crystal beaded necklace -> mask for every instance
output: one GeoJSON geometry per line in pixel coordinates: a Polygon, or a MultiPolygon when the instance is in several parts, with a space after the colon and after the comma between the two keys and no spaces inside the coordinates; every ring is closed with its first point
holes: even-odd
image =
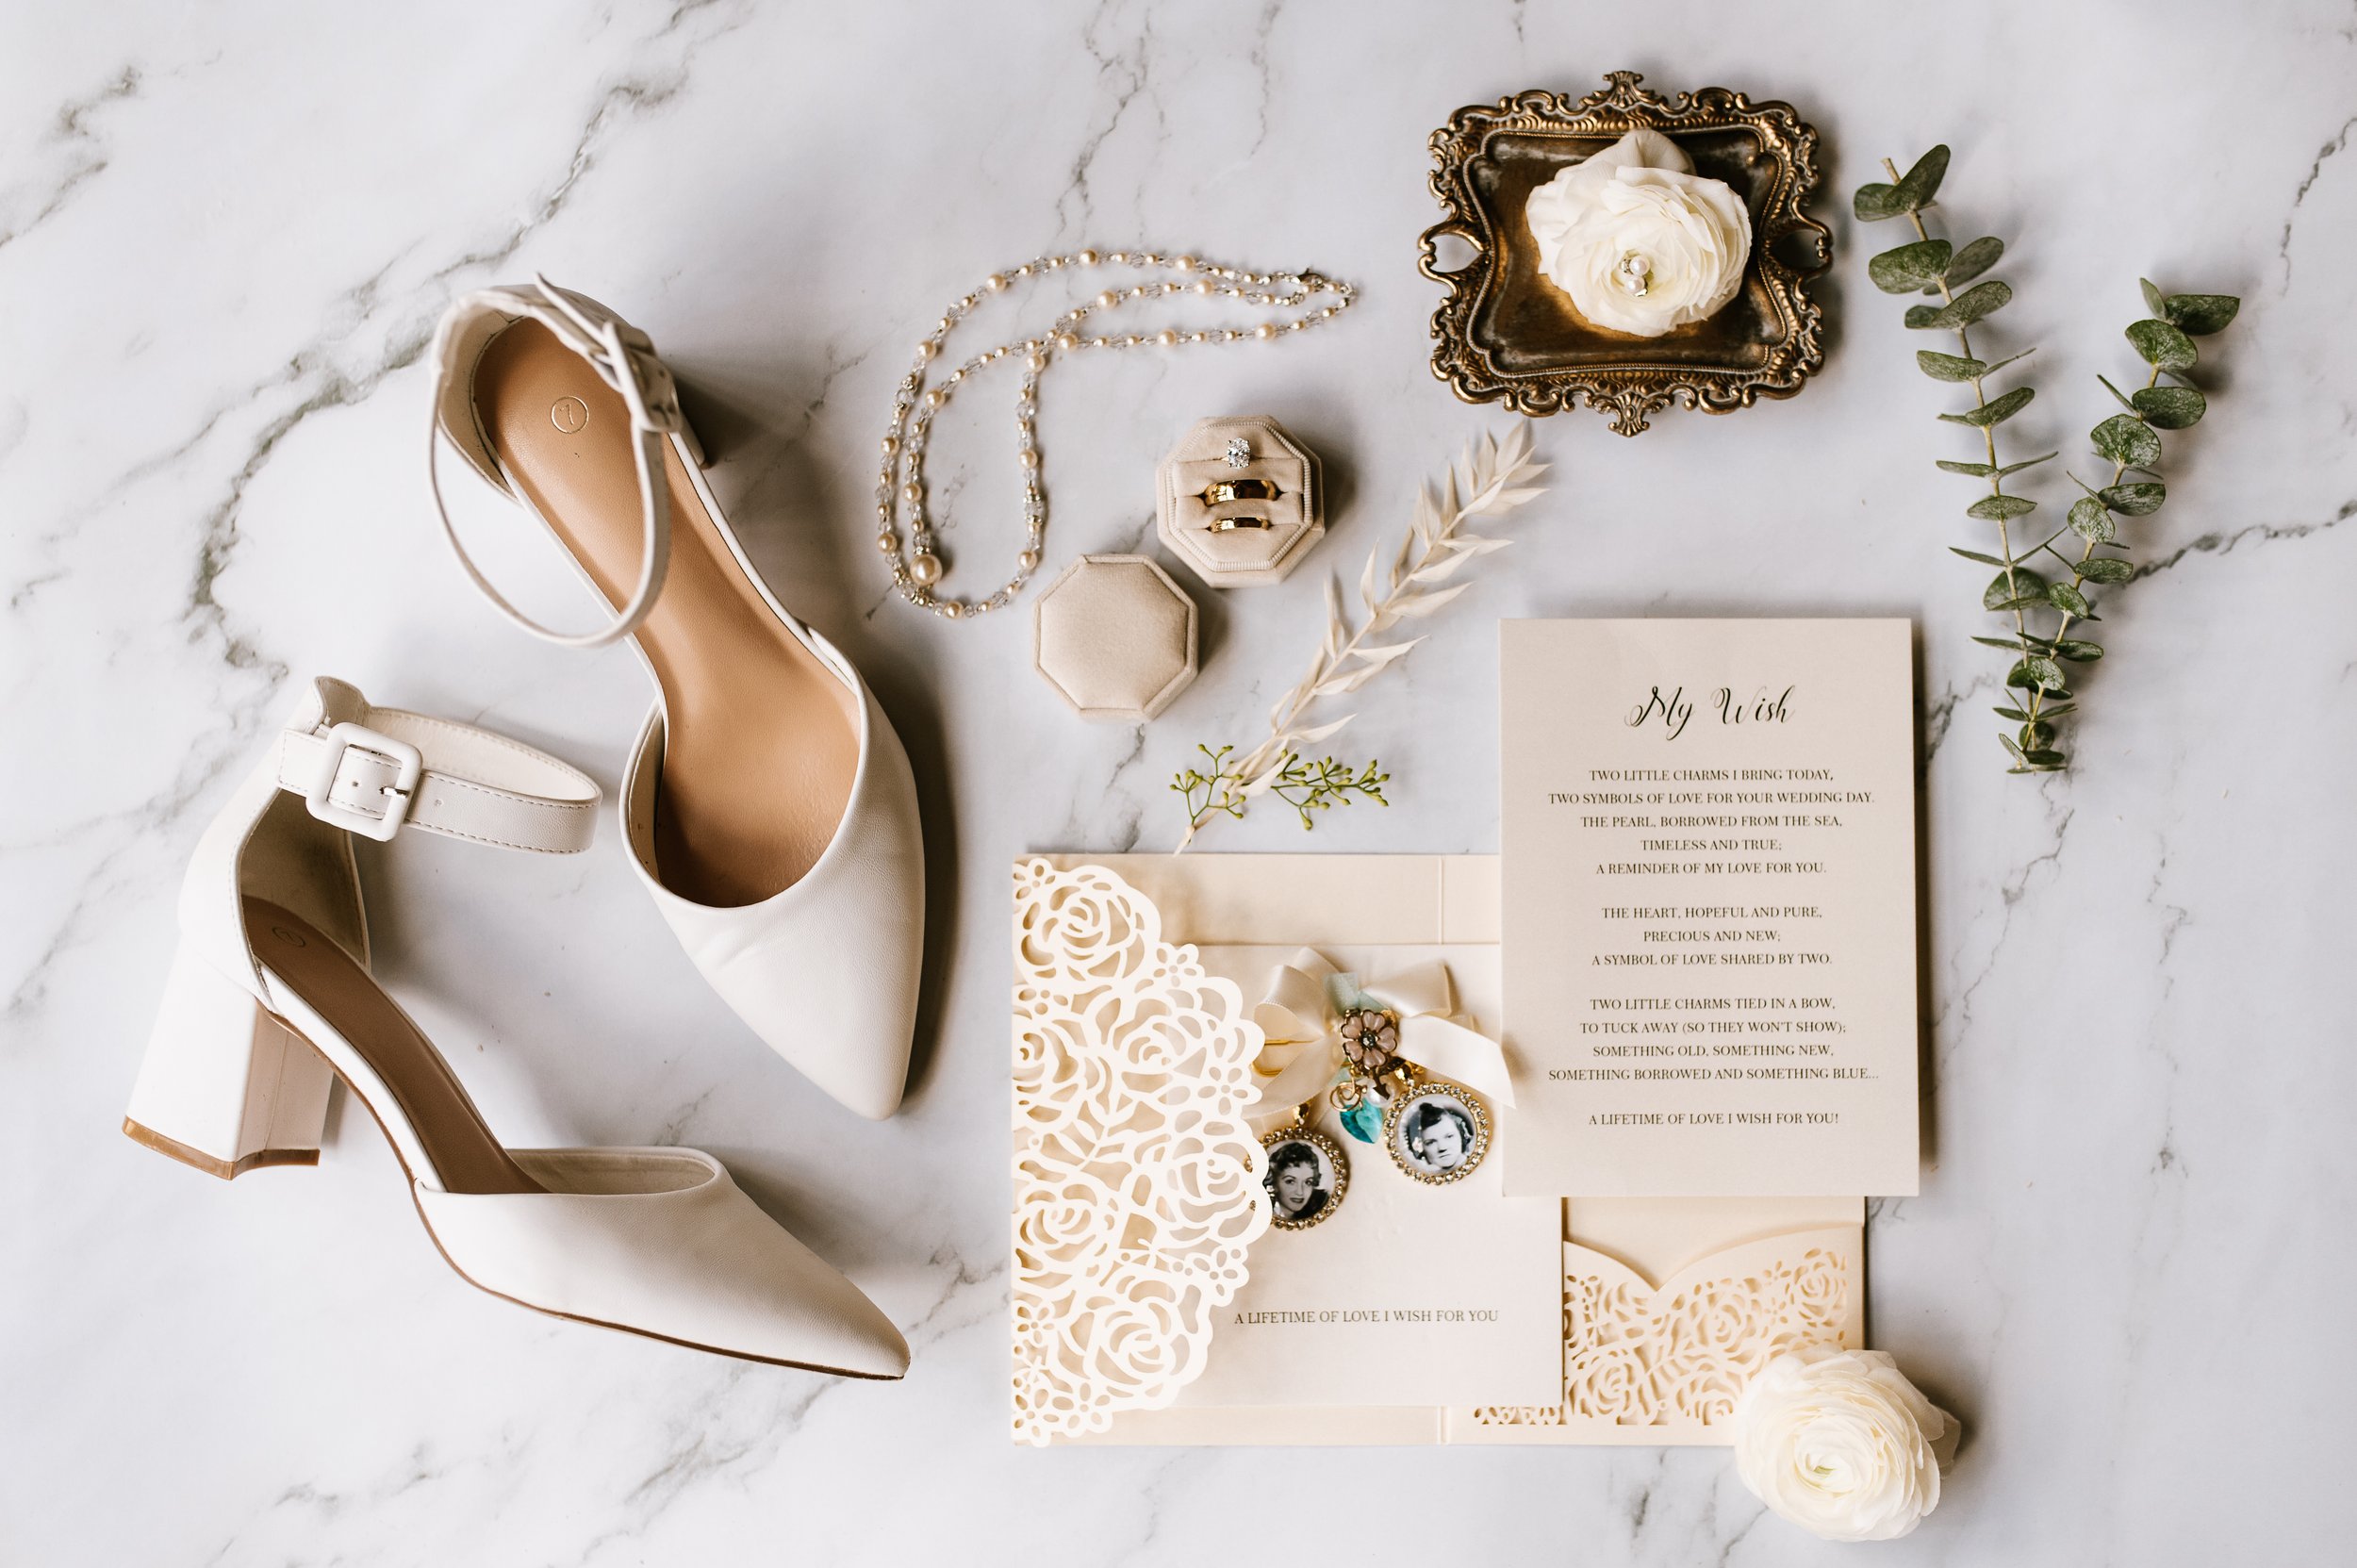
{"type": "Polygon", "coordinates": [[[878,547],[889,562],[898,593],[914,606],[954,620],[1002,607],[1012,601],[1040,564],[1047,514],[1035,425],[1037,385],[1056,355],[1082,350],[1272,340],[1339,314],[1355,298],[1352,287],[1310,272],[1265,273],[1149,251],[1099,253],[1087,248],[1068,255],[1036,257],[986,278],[982,288],[953,302],[917,350],[914,366],[897,388],[893,419],[883,438],[877,493],[878,547]],[[959,600],[936,592],[947,569],[926,513],[922,460],[931,421],[963,381],[1010,355],[1023,359],[1015,406],[1027,535],[1013,574],[986,598],[959,600]],[[927,383],[950,332],[985,298],[1045,273],[1101,266],[1178,274],[1105,290],[1062,314],[1046,334],[1000,344],[950,370],[931,388],[927,383]],[[1281,310],[1308,306],[1320,292],[1333,294],[1335,302],[1244,328],[1164,329],[1149,334],[1112,334],[1091,322],[1135,301],[1191,292],[1281,310]],[[909,515],[906,542],[899,532],[898,515],[904,505],[909,515]]]}

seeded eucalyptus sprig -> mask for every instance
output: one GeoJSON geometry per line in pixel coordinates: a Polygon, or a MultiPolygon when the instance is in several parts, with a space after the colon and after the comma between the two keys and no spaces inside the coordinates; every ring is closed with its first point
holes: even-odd
{"type": "MultiPolygon", "coordinates": [[[[1373,760],[1357,769],[1329,756],[1311,761],[1290,750],[1283,751],[1260,788],[1295,808],[1305,830],[1315,827],[1314,813],[1351,803],[1354,795],[1388,806],[1381,787],[1391,779],[1373,760]]],[[[1199,747],[1210,771],[1189,767],[1178,773],[1170,786],[1185,800],[1191,831],[1198,830],[1217,813],[1240,819],[1246,814],[1256,776],[1245,772],[1230,755],[1233,746],[1199,747]]]]}
{"type": "Polygon", "coordinates": [[[2163,295],[2150,281],[2140,284],[2152,318],[2130,324],[2125,335],[2150,371],[2144,387],[2128,395],[2098,377],[2126,411],[2102,420],[2089,434],[2098,456],[2114,464],[2108,483],[2099,487],[2070,476],[2084,493],[2068,510],[2066,525],[2027,550],[2016,551],[2011,527],[2039,503],[2004,488],[2008,477],[2055,457],[2055,452],[2010,464],[2001,460],[1996,429],[2034,400],[2035,388],[2023,384],[1991,396],[1986,380],[2034,351],[2026,349],[1993,362],[1975,356],[1970,330],[2011,301],[2009,285],[1981,278],[2003,255],[2003,242],[1988,236],[1959,248],[1930,236],[1922,219],[1949,166],[1949,148],[1933,147],[1904,176],[1886,159],[1891,182],[1864,185],[1854,195],[1854,214],[1864,223],[1905,216],[1918,239],[1871,257],[1869,275],[1885,292],[1937,294],[1941,304],[1910,305],[1904,320],[1909,328],[1954,331],[1959,353],[1918,352],[1919,368],[1936,380],[1971,385],[1975,407],[1937,418],[1980,431],[1983,461],[1938,460],[1940,470],[1987,480],[1990,492],[1967,508],[1968,516],[1996,524],[1998,554],[1953,545],[1954,554],[1999,569],[1982,595],[1985,608],[2011,618],[2012,635],[1974,639],[2016,655],[2005,685],[2021,697],[1993,710],[2019,729],[2001,737],[2019,773],[2060,770],[2069,760],[2055,745],[2057,721],[2075,708],[2062,663],[2091,663],[2104,656],[2102,645],[2069,635],[2077,622],[2094,619],[2091,586],[2125,583],[2134,574],[2116,520],[2148,516],[2161,507],[2167,492],[2156,468],[2162,449],[2157,431],[2187,428],[2206,413],[2206,399],[2183,374],[2197,361],[2192,337],[2217,332],[2233,320],[2240,302],[2224,295],[2163,295]],[[2036,569],[2042,553],[2069,573],[2068,582],[2036,569]],[[2054,547],[2069,532],[2083,541],[2076,559],[2054,547]]]}

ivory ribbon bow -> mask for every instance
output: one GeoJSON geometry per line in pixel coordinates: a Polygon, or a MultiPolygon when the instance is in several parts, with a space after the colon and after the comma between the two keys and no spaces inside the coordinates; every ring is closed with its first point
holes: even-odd
{"type": "Polygon", "coordinates": [[[1453,986],[1445,965],[1435,959],[1380,982],[1365,982],[1340,971],[1319,952],[1305,948],[1275,971],[1253,1016],[1267,1037],[1255,1069],[1261,1078],[1261,1114],[1287,1113],[1320,1094],[1333,1082],[1343,1061],[1337,1029],[1335,982],[1364,999],[1353,1003],[1391,1011],[1398,1018],[1398,1057],[1437,1077],[1455,1081],[1506,1107],[1515,1103],[1500,1043],[1453,1021],[1453,986]]]}

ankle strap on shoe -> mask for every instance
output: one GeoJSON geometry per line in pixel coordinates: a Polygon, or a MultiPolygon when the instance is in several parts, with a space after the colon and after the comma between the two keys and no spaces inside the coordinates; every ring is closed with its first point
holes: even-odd
{"type": "Polygon", "coordinates": [[[561,289],[537,273],[532,289],[505,288],[480,291],[462,300],[445,319],[444,330],[468,312],[494,310],[510,319],[531,318],[551,330],[566,347],[588,361],[604,382],[620,395],[630,414],[643,523],[641,574],[629,600],[605,627],[572,635],[544,625],[520,611],[495,587],[467,552],[447,511],[438,478],[441,423],[439,399],[429,427],[428,481],[445,541],[471,584],[510,621],[541,639],[567,647],[600,648],[631,635],[652,610],[668,572],[670,535],[670,487],[665,475],[664,454],[668,438],[685,430],[673,378],[646,334],[587,298],[561,289]]]}
{"type": "Polygon", "coordinates": [[[321,715],[314,725],[292,725],[280,735],[277,778],[281,788],[304,797],[314,817],[363,836],[387,842],[404,827],[494,846],[544,853],[573,853],[586,848],[593,839],[601,787],[585,774],[553,757],[484,729],[403,710],[371,706],[355,687],[323,678],[316,683],[321,715]]]}

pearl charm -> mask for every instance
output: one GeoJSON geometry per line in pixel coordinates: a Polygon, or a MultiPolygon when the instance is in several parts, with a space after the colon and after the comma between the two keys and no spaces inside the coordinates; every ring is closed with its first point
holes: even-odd
{"type": "Polygon", "coordinates": [[[1046,504],[1039,476],[1043,461],[1034,425],[1038,384],[1057,351],[1229,342],[1250,338],[1265,342],[1332,318],[1354,301],[1353,289],[1314,272],[1257,272],[1206,262],[1192,255],[1146,250],[1100,254],[1092,248],[1063,256],[1043,256],[988,275],[980,289],[956,300],[915,353],[915,367],[898,385],[890,426],[880,443],[881,468],[877,492],[877,549],[891,566],[895,588],[913,605],[954,621],[1007,606],[1042,564],[1046,504]],[[987,596],[964,600],[935,596],[948,568],[931,547],[935,534],[924,506],[923,458],[931,422],[958,385],[1001,358],[1020,356],[1024,368],[1015,400],[1018,470],[1023,486],[1024,543],[1013,576],[987,596]],[[1093,299],[1066,309],[1047,328],[983,351],[937,377],[931,373],[950,332],[985,296],[1008,293],[1019,280],[1068,267],[1093,267],[1110,265],[1191,274],[1184,282],[1165,276],[1101,290],[1093,299]],[[1166,327],[1148,332],[1112,330],[1089,320],[1158,296],[1180,293],[1229,296],[1248,305],[1296,312],[1288,320],[1221,328],[1166,327]],[[898,528],[900,506],[908,512],[906,531],[898,528]],[[1332,304],[1313,301],[1318,293],[1332,295],[1332,304]]]}

